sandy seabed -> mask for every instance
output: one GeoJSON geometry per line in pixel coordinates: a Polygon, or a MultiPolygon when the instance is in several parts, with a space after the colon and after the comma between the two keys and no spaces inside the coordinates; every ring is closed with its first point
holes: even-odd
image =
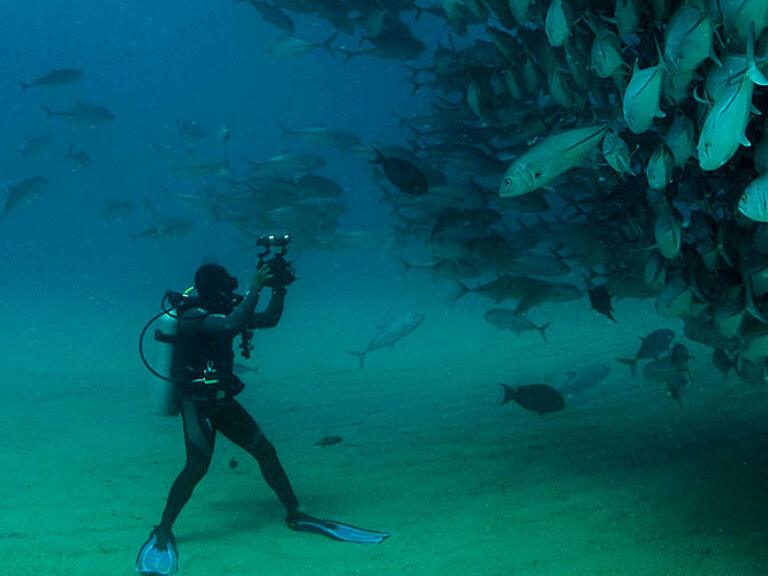
{"type": "MultiPolygon", "coordinates": [[[[656,317],[649,302],[623,301],[616,304],[617,325],[587,309],[585,301],[568,305],[546,305],[530,312],[535,323],[552,322],[545,345],[537,332],[518,335],[499,331],[482,320],[489,303],[471,295],[456,303],[427,295],[415,304],[391,306],[368,300],[336,302],[327,300],[322,312],[305,303],[300,314],[288,312],[269,338],[258,336],[256,360],[261,376],[246,372],[247,390],[240,396],[276,447],[306,511],[393,534],[382,545],[353,545],[287,529],[278,501],[263,482],[257,464],[221,437],[209,472],[175,525],[182,576],[299,575],[656,576],[756,576],[768,574],[768,392],[715,371],[709,351],[685,341],[679,321],[656,317]],[[632,378],[628,368],[613,359],[634,355],[642,335],[667,325],[692,349],[694,382],[685,392],[683,410],[659,385],[632,378]],[[540,416],[511,403],[501,406],[499,382],[515,385],[538,382],[559,385],[569,370],[602,361],[613,368],[606,380],[567,401],[564,411],[540,416]],[[378,324],[412,310],[426,313],[423,325],[392,349],[369,352],[362,370],[346,350],[364,348],[378,324]],[[314,444],[326,435],[340,435],[345,441],[326,448],[314,444]]],[[[105,342],[96,331],[67,331],[66,353],[40,357],[20,344],[9,345],[3,364],[6,393],[0,409],[4,470],[0,490],[0,550],[4,574],[129,576],[137,550],[159,518],[170,483],[184,464],[180,421],[147,414],[147,375],[132,353],[141,319],[126,319],[122,335],[105,342]]]]}

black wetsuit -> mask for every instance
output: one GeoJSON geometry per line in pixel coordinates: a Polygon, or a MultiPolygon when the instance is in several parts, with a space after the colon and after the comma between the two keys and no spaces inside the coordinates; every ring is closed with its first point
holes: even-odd
{"type": "MultiPolygon", "coordinates": [[[[186,451],[186,465],[172,485],[160,527],[170,530],[178,515],[191,496],[195,487],[207,471],[212,457],[216,433],[219,432],[252,455],[258,462],[265,480],[278,496],[289,518],[298,512],[298,502],[285,472],[279,461],[273,445],[268,441],[255,421],[234,397],[245,387],[233,371],[234,354],[231,346],[236,333],[204,329],[204,319],[212,315],[224,317],[228,310],[211,310],[200,306],[180,312],[179,330],[174,349],[171,373],[177,385],[184,428],[186,451]]],[[[251,314],[247,328],[266,328],[276,326],[282,314],[284,290],[274,291],[265,312],[251,314]]]]}

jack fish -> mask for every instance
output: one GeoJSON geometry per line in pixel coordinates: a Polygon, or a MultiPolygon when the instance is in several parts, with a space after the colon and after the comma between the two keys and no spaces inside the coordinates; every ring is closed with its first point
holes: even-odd
{"type": "Polygon", "coordinates": [[[752,95],[755,84],[768,85],[768,80],[757,67],[754,56],[754,37],[750,36],[747,51],[746,70],[735,83],[732,83],[714,103],[707,114],[699,136],[697,148],[700,168],[706,171],[716,170],[729,161],[738,149],[739,145],[751,146],[745,134],[752,110],[752,95]]]}
{"type": "Polygon", "coordinates": [[[623,115],[629,129],[636,134],[641,134],[650,128],[655,117],[665,117],[659,107],[663,76],[663,65],[659,65],[643,69],[639,68],[637,61],[635,61],[633,73],[624,94],[623,105],[623,115]]]}
{"type": "Polygon", "coordinates": [[[23,92],[32,87],[47,86],[55,86],[71,84],[82,80],[84,75],[81,70],[72,68],[64,68],[60,69],[55,69],[29,83],[21,82],[21,88],[23,92]]]}
{"type": "Polygon", "coordinates": [[[36,176],[24,180],[14,185],[10,186],[0,217],[1,217],[17,206],[32,199],[38,195],[47,187],[49,180],[44,177],[36,176]]]}
{"type": "Polygon", "coordinates": [[[523,195],[541,188],[572,168],[583,165],[591,152],[597,148],[608,129],[608,125],[594,125],[588,127],[572,129],[549,137],[535,145],[514,161],[506,171],[500,189],[500,197],[514,197],[523,195]]]}
{"type": "Polygon", "coordinates": [[[378,332],[369,343],[365,350],[360,352],[354,351],[348,352],[358,357],[360,361],[360,368],[363,368],[365,355],[370,351],[381,348],[390,347],[407,336],[421,324],[424,319],[424,315],[417,313],[408,313],[393,321],[385,325],[380,327],[378,332]]]}

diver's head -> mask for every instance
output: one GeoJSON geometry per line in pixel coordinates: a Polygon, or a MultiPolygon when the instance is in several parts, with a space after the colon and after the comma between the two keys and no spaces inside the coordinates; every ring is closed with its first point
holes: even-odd
{"type": "Polygon", "coordinates": [[[194,284],[199,297],[205,303],[209,305],[218,307],[224,304],[230,305],[232,301],[234,292],[238,286],[237,279],[231,276],[224,267],[217,264],[205,264],[196,271],[194,284]]]}

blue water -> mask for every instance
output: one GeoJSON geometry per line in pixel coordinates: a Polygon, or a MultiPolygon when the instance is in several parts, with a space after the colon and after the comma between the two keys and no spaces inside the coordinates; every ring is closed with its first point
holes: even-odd
{"type": "MultiPolygon", "coordinates": [[[[612,358],[633,354],[639,337],[660,325],[651,307],[627,301],[617,304],[618,326],[588,310],[587,300],[532,311],[536,323],[552,322],[546,347],[537,333],[503,334],[481,320],[489,302],[470,295],[453,305],[456,286],[411,271],[404,276],[392,245],[292,250],[299,279],[290,289],[284,319],[274,332],[257,338],[261,378],[250,377],[244,397],[273,438],[304,500],[318,509],[380,522],[396,536],[381,549],[328,548],[325,541],[297,539],[285,530],[270,492],[247,493],[261,479],[254,463],[233,474],[223,464],[213,469],[181,520],[184,574],[227,574],[309,574],[440,574],[553,576],[557,574],[763,574],[765,523],[750,515],[750,504],[765,512],[763,439],[760,416],[765,394],[714,373],[705,348],[697,350],[696,382],[684,412],[661,389],[636,382],[612,358]],[[569,368],[610,361],[614,371],[592,396],[548,421],[511,405],[498,408],[499,382],[561,382],[569,368]],[[363,350],[378,326],[414,310],[426,314],[424,325],[399,347],[369,353],[364,373],[346,350],[363,350]],[[319,452],[313,441],[336,432],[346,437],[343,444],[319,452]],[[749,398],[750,410],[740,411],[741,394],[749,398]],[[701,476],[720,474],[704,486],[701,476]]],[[[401,62],[367,57],[334,58],[322,49],[291,59],[272,59],[267,50],[282,34],[244,1],[50,1],[0,3],[0,115],[0,181],[10,186],[34,175],[51,179],[45,191],[0,219],[1,366],[11,399],[0,413],[11,426],[1,435],[9,469],[0,510],[12,520],[0,525],[0,551],[24,550],[25,558],[11,557],[13,570],[47,574],[129,574],[136,549],[160,513],[168,485],[183,461],[179,422],[140,414],[143,370],[135,350],[138,333],[167,289],[186,289],[203,257],[213,256],[246,283],[256,264],[256,250],[243,246],[236,227],[166,195],[164,190],[186,194],[228,190],[219,177],[187,178],[171,172],[168,161],[186,150],[177,133],[177,120],[198,122],[208,133],[197,145],[199,159],[221,156],[220,128],[231,128],[228,154],[235,179],[246,173],[245,157],[259,162],[286,151],[320,151],[329,163],[317,172],[342,185],[349,211],[341,217],[339,232],[367,229],[397,240],[371,164],[374,145],[408,145],[409,135],[397,118],[428,111],[436,95],[425,88],[414,93],[401,62]],[[322,149],[282,134],[280,124],[295,129],[323,124],[355,132],[369,149],[361,155],[322,149]],[[42,105],[61,112],[79,101],[109,108],[117,120],[92,128],[45,116],[42,105]],[[144,201],[150,198],[163,218],[189,218],[195,226],[187,234],[159,241],[135,238],[152,223],[144,201]],[[66,66],[82,69],[86,77],[76,85],[20,89],[19,85],[66,66]],[[126,218],[105,221],[96,214],[106,198],[135,202],[136,210],[126,218]],[[75,173],[64,159],[70,144],[89,153],[94,165],[75,173]],[[19,153],[25,139],[44,136],[51,142],[32,158],[19,153]],[[63,487],[51,478],[72,478],[63,487]]],[[[414,65],[428,67],[434,47],[449,44],[447,28],[434,16],[402,15],[430,48],[414,65]]],[[[296,36],[319,43],[334,33],[327,21],[294,14],[296,36]]],[[[341,34],[333,45],[357,49],[359,39],[341,34]]],[[[417,260],[430,256],[426,247],[416,240],[409,246],[417,260]]],[[[220,463],[240,455],[222,441],[220,463]]]]}

